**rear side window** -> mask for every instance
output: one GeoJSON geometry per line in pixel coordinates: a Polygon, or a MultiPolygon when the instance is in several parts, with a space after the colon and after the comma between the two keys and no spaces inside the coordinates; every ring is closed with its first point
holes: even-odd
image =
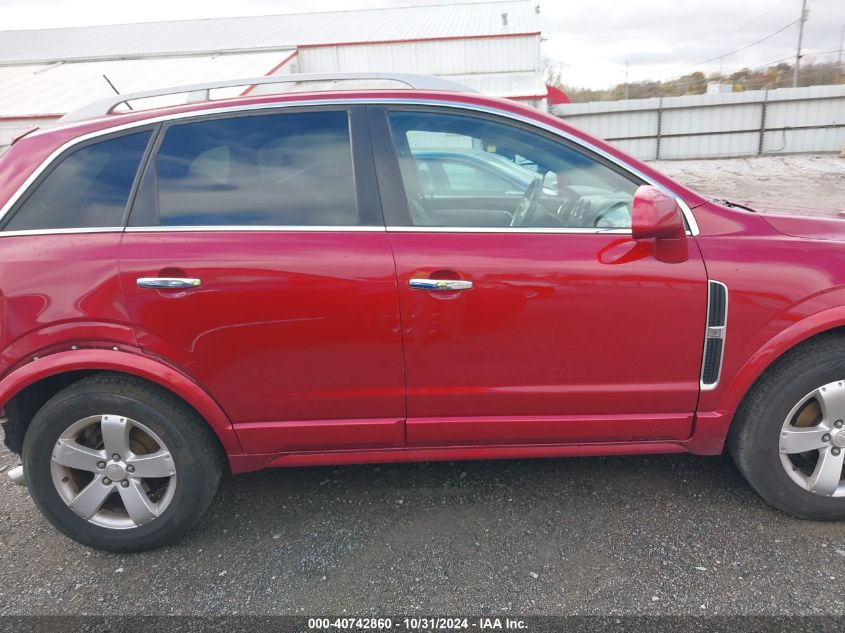
{"type": "Polygon", "coordinates": [[[316,112],[278,113],[214,119],[173,125],[167,129],[159,150],[147,170],[131,220],[133,226],[345,226],[361,224],[357,208],[348,115],[346,111],[320,111],[316,112]]]}
{"type": "Polygon", "coordinates": [[[131,189],[152,131],[144,131],[94,143],[75,150],[59,160],[57,164],[16,209],[4,229],[8,231],[57,229],[121,227],[131,189]]]}

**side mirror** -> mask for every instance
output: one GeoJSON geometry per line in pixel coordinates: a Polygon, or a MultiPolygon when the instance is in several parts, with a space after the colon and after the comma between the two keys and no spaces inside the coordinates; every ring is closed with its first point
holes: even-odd
{"type": "Polygon", "coordinates": [[[686,228],[681,210],[675,198],[660,188],[653,186],[644,185],[639,187],[635,193],[632,206],[632,235],[634,239],[680,239],[686,237],[686,228]]]}

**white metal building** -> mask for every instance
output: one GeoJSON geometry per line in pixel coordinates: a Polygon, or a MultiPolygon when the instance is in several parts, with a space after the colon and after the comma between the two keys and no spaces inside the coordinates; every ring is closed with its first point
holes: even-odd
{"type": "Polygon", "coordinates": [[[625,151],[644,160],[714,158],[774,154],[838,152],[845,146],[845,85],[821,85],[817,86],[768,90],[617,101],[566,104],[553,107],[554,113],[587,132],[605,139],[625,151]]]}
{"type": "Polygon", "coordinates": [[[408,72],[444,76],[483,93],[515,99],[545,108],[547,91],[542,79],[538,19],[534,0],[508,0],[496,2],[422,6],[369,10],[178,21],[39,30],[0,31],[0,146],[22,131],[51,120],[90,101],[110,95],[166,86],[273,74],[327,72],[408,72]]]}

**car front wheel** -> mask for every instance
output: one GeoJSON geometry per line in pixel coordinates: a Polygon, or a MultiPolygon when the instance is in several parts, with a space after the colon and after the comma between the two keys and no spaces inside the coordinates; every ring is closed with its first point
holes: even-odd
{"type": "Polygon", "coordinates": [[[845,520],[845,482],[842,477],[845,460],[845,342],[841,337],[829,335],[810,342],[789,353],[776,363],[759,381],[745,399],[739,410],[728,441],[729,449],[739,469],[762,496],[778,508],[798,517],[825,520],[845,520]]]}
{"type": "Polygon", "coordinates": [[[221,476],[221,454],[215,439],[198,415],[178,398],[160,388],[133,377],[111,374],[97,374],[74,383],[49,400],[37,413],[27,431],[23,449],[24,475],[35,503],[50,522],[69,537],[88,546],[111,551],[140,551],[171,543],[190,529],[198,520],[213,499],[221,476]]]}

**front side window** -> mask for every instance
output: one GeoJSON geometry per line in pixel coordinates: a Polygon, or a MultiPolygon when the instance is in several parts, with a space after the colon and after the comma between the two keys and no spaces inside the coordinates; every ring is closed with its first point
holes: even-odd
{"type": "Polygon", "coordinates": [[[345,226],[361,224],[357,208],[348,117],[346,111],[319,111],[315,112],[279,113],[213,119],[172,125],[167,128],[159,149],[147,169],[131,219],[132,226],[345,226]]]}
{"type": "Polygon", "coordinates": [[[495,168],[486,166],[482,164],[474,164],[467,162],[444,160],[442,166],[446,179],[451,190],[457,192],[478,192],[484,194],[504,194],[517,189],[516,183],[508,181],[504,174],[497,173],[495,168]]]}
{"type": "Polygon", "coordinates": [[[121,227],[131,189],[143,155],[151,135],[149,130],[89,144],[73,151],[62,158],[15,210],[4,228],[5,231],[121,227]]]}
{"type": "Polygon", "coordinates": [[[449,227],[623,229],[631,228],[631,203],[640,183],[585,150],[521,127],[478,116],[425,111],[392,111],[388,116],[408,205],[411,224],[415,226],[449,227]],[[442,178],[441,186],[436,186],[438,175],[442,178]]]}

